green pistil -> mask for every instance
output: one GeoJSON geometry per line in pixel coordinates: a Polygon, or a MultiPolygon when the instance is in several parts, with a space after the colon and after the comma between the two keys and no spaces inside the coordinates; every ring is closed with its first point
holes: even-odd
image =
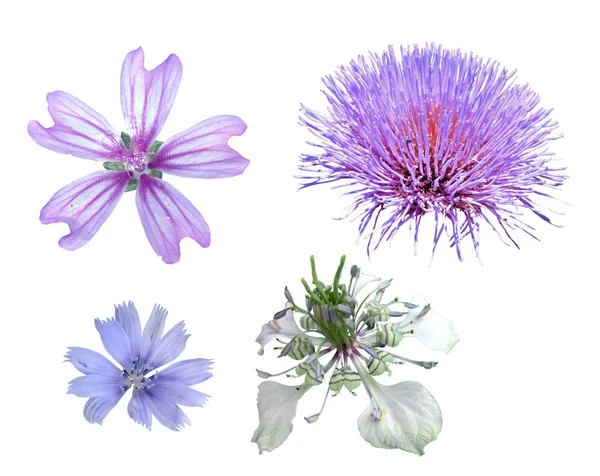
{"type": "Polygon", "coordinates": [[[337,298],[339,298],[338,292],[339,288],[339,281],[342,270],[345,262],[346,256],[342,254],[340,261],[340,263],[336,272],[334,279],[333,286],[333,290],[335,302],[335,304],[337,304],[342,300],[337,298]]]}
{"type": "Polygon", "coordinates": [[[311,268],[311,275],[314,288],[312,288],[304,278],[301,281],[308,295],[315,305],[312,313],[307,313],[310,318],[318,325],[318,330],[335,348],[350,348],[353,334],[345,323],[348,317],[342,314],[337,308],[338,304],[342,303],[348,297],[347,288],[339,283],[341,274],[344,266],[346,257],[342,255],[339,265],[334,276],[333,285],[325,287],[318,277],[316,267],[314,256],[310,256],[311,268]]]}
{"type": "Polygon", "coordinates": [[[310,259],[311,263],[311,267],[313,283],[315,286],[318,292],[322,297],[324,301],[324,305],[325,304],[329,303],[329,298],[318,279],[316,271],[316,267],[314,257],[314,255],[311,255],[310,259]]]}
{"type": "Polygon", "coordinates": [[[301,281],[305,289],[309,295],[313,300],[315,304],[323,304],[323,302],[312,290],[304,278],[302,278],[301,281]]]}
{"type": "Polygon", "coordinates": [[[344,318],[340,315],[338,310],[332,305],[321,305],[315,307],[313,320],[317,323],[320,333],[337,348],[349,347],[351,336],[348,328],[344,322],[344,318]],[[329,314],[329,318],[325,315],[329,314]]]}

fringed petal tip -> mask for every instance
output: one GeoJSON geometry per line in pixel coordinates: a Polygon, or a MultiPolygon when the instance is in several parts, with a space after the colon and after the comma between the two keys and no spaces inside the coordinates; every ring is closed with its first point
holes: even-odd
{"type": "Polygon", "coordinates": [[[292,386],[288,386],[275,382],[269,381],[260,384],[257,402],[259,414],[259,425],[255,431],[251,441],[257,444],[259,449],[259,454],[273,450],[280,446],[289,436],[293,427],[292,422],[295,417],[298,402],[310,387],[304,386],[298,387],[292,386]]]}
{"type": "Polygon", "coordinates": [[[428,302],[422,296],[414,296],[411,301],[416,306],[408,310],[408,314],[402,323],[405,331],[409,331],[426,346],[433,350],[449,353],[459,341],[459,336],[455,333],[452,321],[441,317],[431,308],[428,302]]]}
{"type": "Polygon", "coordinates": [[[182,76],[182,64],[178,57],[172,54],[162,63],[149,72],[144,68],[144,53],[141,47],[125,55],[121,75],[121,105],[125,121],[133,133],[132,140],[140,150],[147,150],[159,134],[173,105],[182,76]]]}
{"type": "Polygon", "coordinates": [[[189,237],[205,248],[210,245],[210,230],[203,217],[187,198],[170,185],[162,180],[146,175],[141,175],[136,197],[137,208],[147,237],[153,249],[162,259],[166,264],[173,264],[178,262],[181,256],[180,243],[183,238],[189,237]]]}
{"type": "Polygon", "coordinates": [[[211,118],[197,124],[185,131],[169,139],[162,145],[153,161],[149,164],[150,168],[177,176],[208,179],[232,177],[243,173],[250,161],[243,157],[228,145],[228,141],[231,137],[242,135],[248,126],[238,117],[225,115],[211,118]]]}
{"type": "Polygon", "coordinates": [[[41,224],[62,223],[69,225],[70,233],[59,240],[59,246],[70,251],[80,248],[88,242],[97,232],[115,208],[123,193],[129,180],[127,173],[123,172],[96,172],[75,181],[59,190],[42,209],[40,213],[41,224]]]}
{"type": "Polygon", "coordinates": [[[371,398],[373,402],[363,411],[358,420],[358,426],[361,436],[374,447],[388,449],[401,449],[419,456],[423,456],[425,446],[436,439],[442,427],[442,418],[441,411],[434,397],[418,382],[406,381],[388,387],[376,383],[370,387],[372,392],[371,398]]]}
{"type": "Polygon", "coordinates": [[[58,153],[67,154],[86,159],[101,161],[120,156],[124,153],[117,133],[112,126],[103,116],[75,97],[63,91],[55,91],[47,95],[48,111],[54,122],[53,126],[46,128],[36,121],[28,122],[28,132],[30,136],[38,145],[58,153]]]}

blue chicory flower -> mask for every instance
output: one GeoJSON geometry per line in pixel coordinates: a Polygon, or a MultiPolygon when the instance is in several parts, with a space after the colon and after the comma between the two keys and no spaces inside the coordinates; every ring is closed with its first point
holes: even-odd
{"type": "Polygon", "coordinates": [[[91,423],[101,423],[128,390],[132,389],[132,397],[128,405],[129,417],[150,430],[153,416],[163,425],[172,430],[177,431],[192,423],[178,405],[203,407],[209,396],[190,387],[211,378],[210,368],[213,360],[200,358],[180,361],[160,370],[159,369],[174,360],[184,351],[188,337],[182,320],[163,336],[167,311],[156,304],[142,332],[138,313],[133,303],[115,306],[115,317],[104,321],[96,319],[95,324],[107,352],[117,362],[118,366],[98,352],[80,347],[69,347],[65,357],[76,369],[85,374],[72,380],[67,393],[82,397],[89,398],[84,407],[84,417],[91,423]]]}

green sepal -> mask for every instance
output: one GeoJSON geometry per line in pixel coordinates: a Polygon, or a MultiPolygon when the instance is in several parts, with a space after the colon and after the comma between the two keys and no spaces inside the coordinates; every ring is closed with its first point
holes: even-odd
{"type": "Polygon", "coordinates": [[[333,373],[329,381],[329,389],[335,393],[339,393],[341,390],[343,386],[344,376],[342,370],[338,369],[336,369],[333,373]]]}
{"type": "Polygon", "coordinates": [[[377,341],[376,346],[381,347],[387,346],[391,347],[395,347],[400,343],[403,338],[404,332],[401,331],[399,324],[390,324],[388,323],[383,325],[381,329],[377,334],[377,341]]]}
{"type": "Polygon", "coordinates": [[[344,385],[352,394],[355,389],[359,387],[362,381],[362,380],[359,374],[351,369],[350,367],[346,367],[344,374],[344,385]]]}
{"type": "Polygon", "coordinates": [[[329,382],[329,389],[338,394],[344,386],[346,389],[352,393],[354,393],[354,390],[359,387],[361,383],[361,379],[358,373],[354,371],[348,366],[342,369],[336,369],[333,374],[329,382]]]}
{"type": "Polygon", "coordinates": [[[139,180],[135,179],[131,179],[128,183],[126,188],[124,192],[127,192],[132,191],[137,189],[138,184],[139,180]]]}
{"type": "Polygon", "coordinates": [[[312,385],[312,386],[321,384],[324,380],[323,372],[321,370],[321,372],[318,378],[317,377],[316,371],[314,367],[311,367],[307,372],[305,378],[305,385],[312,385]]]}
{"type": "Polygon", "coordinates": [[[164,142],[160,141],[154,141],[154,142],[150,148],[149,147],[148,153],[150,157],[150,159],[154,158],[157,152],[160,147],[164,142]]]}
{"type": "Polygon", "coordinates": [[[163,175],[163,174],[161,171],[157,170],[152,170],[149,174],[150,176],[155,177],[161,179],[162,179],[163,175]]]}
{"type": "Polygon", "coordinates": [[[390,310],[388,306],[384,304],[382,304],[376,300],[372,300],[366,304],[365,308],[366,312],[366,317],[364,321],[368,328],[372,330],[375,326],[376,322],[384,322],[390,320],[390,310]]]}
{"type": "Polygon", "coordinates": [[[305,374],[311,369],[311,365],[307,363],[302,363],[296,367],[296,372],[298,376],[304,375],[305,374]]]}
{"type": "Polygon", "coordinates": [[[303,329],[307,331],[314,330],[319,330],[319,328],[312,317],[308,315],[303,315],[300,319],[300,325],[303,329]]]}
{"type": "Polygon", "coordinates": [[[388,363],[394,363],[396,362],[396,358],[386,351],[380,350],[381,351],[377,351],[377,354],[382,361],[388,363]]]}
{"type": "Polygon", "coordinates": [[[121,162],[105,162],[104,161],[103,166],[106,170],[113,171],[124,171],[125,167],[123,163],[121,162]]]}
{"type": "Polygon", "coordinates": [[[123,132],[121,132],[121,137],[126,148],[128,151],[130,148],[131,138],[127,133],[123,132]]]}
{"type": "Polygon", "coordinates": [[[367,368],[370,374],[374,376],[380,375],[387,371],[391,376],[391,371],[386,363],[391,363],[395,361],[395,360],[389,353],[382,351],[377,352],[378,358],[371,357],[368,363],[367,368]]]}
{"type": "Polygon", "coordinates": [[[302,336],[295,336],[288,344],[290,347],[287,356],[288,356],[296,360],[300,360],[315,352],[315,348],[311,341],[307,338],[302,336]]]}

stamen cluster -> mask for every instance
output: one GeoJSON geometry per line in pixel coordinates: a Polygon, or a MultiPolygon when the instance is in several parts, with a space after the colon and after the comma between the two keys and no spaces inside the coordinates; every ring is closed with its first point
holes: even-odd
{"type": "MultiPolygon", "coordinates": [[[[348,284],[340,283],[340,278],[346,261],[343,255],[331,285],[325,285],[317,276],[314,257],[311,257],[312,287],[303,277],[301,281],[306,291],[305,300],[305,307],[300,307],[293,299],[289,290],[285,289],[287,302],[285,308],[274,316],[275,320],[283,318],[290,310],[301,315],[299,322],[304,332],[293,337],[288,342],[280,340],[285,346],[277,348],[281,350],[279,357],[287,356],[297,360],[307,359],[295,369],[298,375],[305,375],[305,383],[312,385],[322,383],[322,376],[335,366],[331,388],[337,394],[342,385],[352,392],[360,383],[360,379],[348,364],[356,357],[364,360],[370,373],[377,376],[386,371],[390,372],[388,364],[404,362],[400,358],[380,349],[387,346],[394,347],[398,345],[405,334],[413,331],[404,331],[402,323],[391,323],[389,318],[405,316],[407,311],[390,310],[390,305],[403,304],[407,308],[415,308],[411,303],[401,302],[397,297],[386,303],[382,302],[383,295],[392,280],[384,280],[364,298],[359,305],[355,297],[360,276],[360,268],[355,265],[350,268],[350,280],[348,284]],[[320,364],[320,358],[334,354],[324,366],[320,364]]],[[[427,368],[433,367],[435,363],[418,363],[427,368]]]]}

